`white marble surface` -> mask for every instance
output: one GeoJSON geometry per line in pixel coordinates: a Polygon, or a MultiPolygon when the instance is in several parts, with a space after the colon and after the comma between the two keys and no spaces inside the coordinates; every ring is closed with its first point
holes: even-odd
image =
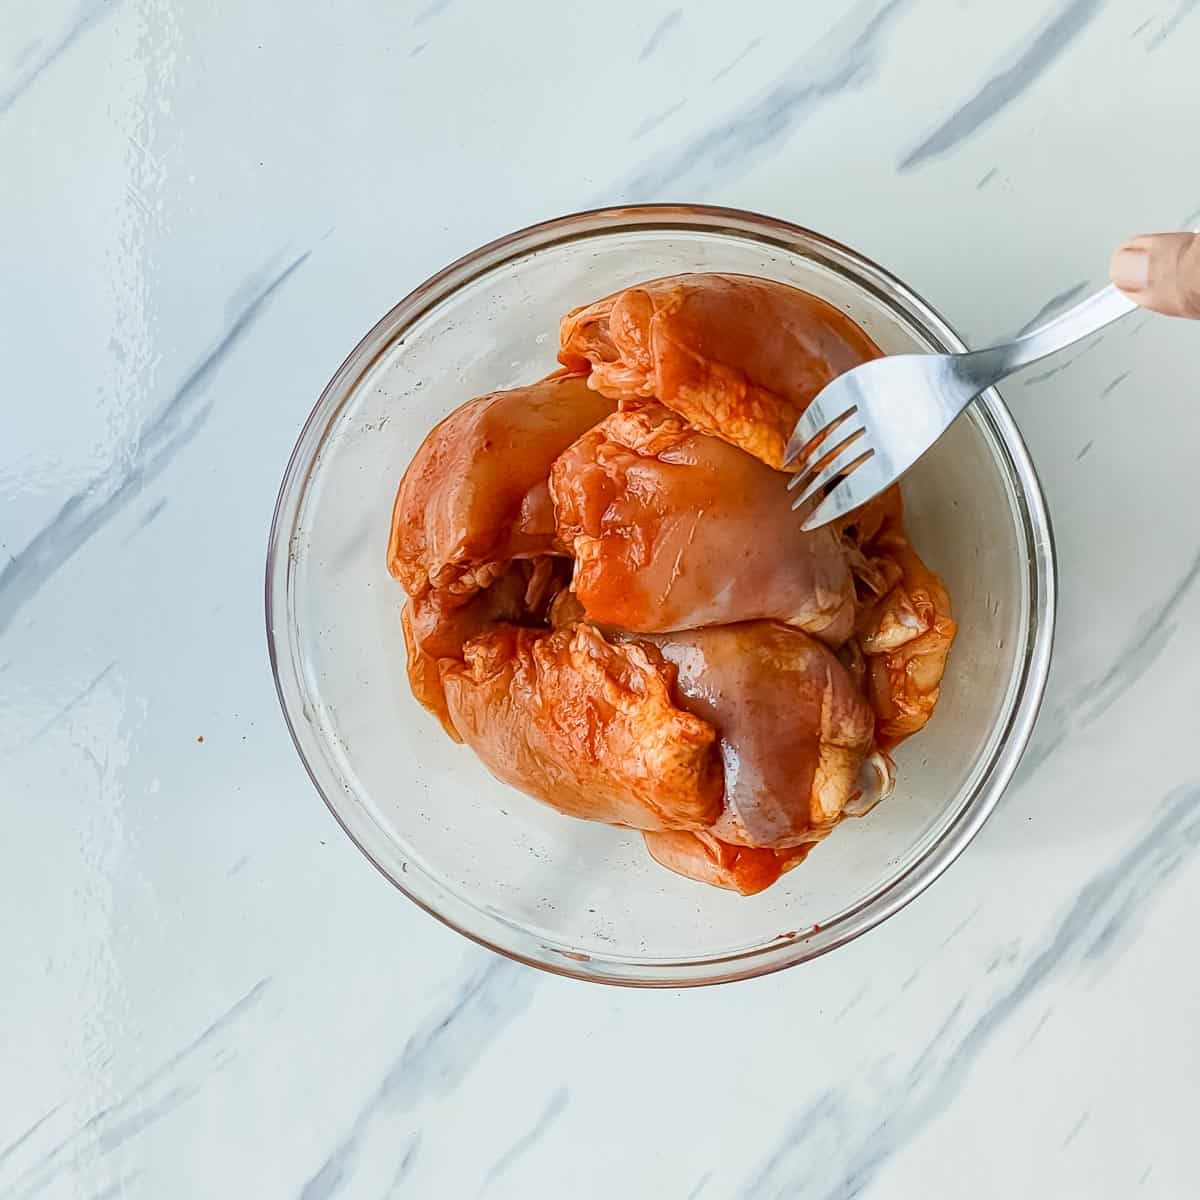
{"type": "Polygon", "coordinates": [[[184,0],[7,0],[0,12],[0,725],[0,879],[0,1198],[630,1197],[767,1200],[773,1197],[1180,1197],[1196,1194],[1200,991],[1193,924],[1200,909],[1200,769],[1196,766],[1200,548],[1194,502],[1200,327],[1135,317],[1080,354],[1005,390],[1042,472],[1059,538],[1063,606],[1051,689],[1029,760],[981,836],[929,893],[870,935],[822,960],[754,983],[687,993],[628,993],[543,977],[470,946],[404,901],[340,834],[297,762],[276,704],[263,641],[262,562],[274,493],[293,440],[318,391],[366,327],[424,276],[488,238],[544,217],[615,199],[711,201],[776,213],[851,243],[906,278],[976,342],[1015,329],[1051,299],[1101,282],[1110,247],[1125,234],[1197,219],[1197,0],[863,0],[850,4],[509,0],[188,3],[184,0]]]}

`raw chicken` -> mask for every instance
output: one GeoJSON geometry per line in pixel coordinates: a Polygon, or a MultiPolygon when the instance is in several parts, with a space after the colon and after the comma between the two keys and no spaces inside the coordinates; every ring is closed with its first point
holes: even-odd
{"type": "Polygon", "coordinates": [[[497,622],[522,623],[541,620],[555,591],[565,587],[570,568],[556,539],[548,479],[552,462],[576,437],[613,410],[612,403],[588,389],[580,376],[561,372],[529,387],[493,393],[466,402],[436,426],[424,440],[402,478],[395,501],[387,557],[388,571],[401,581],[411,598],[403,616],[409,679],[415,696],[457,738],[448,719],[437,663],[443,657],[461,658],[463,643],[497,622]]]}
{"type": "Polygon", "coordinates": [[[793,511],[782,477],[736,447],[690,428],[678,415],[660,405],[649,403],[639,409],[612,414],[574,443],[555,463],[550,480],[559,538],[577,559],[572,588],[590,620],[635,631],[666,631],[763,618],[778,619],[837,645],[853,631],[855,593],[839,536],[829,528],[806,534],[793,511]]]}
{"type": "Polygon", "coordinates": [[[654,397],[703,430],[724,438],[773,467],[782,469],[784,448],[798,417],[826,383],[850,368],[880,355],[879,349],[849,317],[819,298],[776,281],[731,274],[686,274],[649,281],[570,312],[561,322],[559,361],[574,371],[591,371],[588,384],[625,405],[654,397]]]}
{"type": "Polygon", "coordinates": [[[677,670],[675,702],[716,729],[724,772],[724,809],[709,831],[716,838],[735,845],[785,849],[820,840],[842,817],[844,808],[876,777],[862,769],[873,742],[874,714],[847,671],[828,648],[799,631],[770,622],[755,622],[638,639],[651,642],[677,670]]]}
{"type": "Polygon", "coordinates": [[[949,650],[957,631],[947,590],[939,577],[929,570],[904,538],[894,534],[877,544],[877,554],[889,556],[899,572],[899,580],[888,592],[861,613],[856,638],[866,658],[869,693],[878,719],[876,733],[880,747],[888,750],[926,725],[937,703],[949,650]]]}
{"type": "Polygon", "coordinates": [[[880,542],[895,536],[905,540],[901,492],[897,484],[833,524],[842,539],[848,563],[855,579],[860,603],[868,603],[888,592],[900,578],[900,568],[885,550],[879,551],[880,542]]]}
{"type": "Polygon", "coordinates": [[[411,601],[402,609],[401,620],[407,659],[407,674],[411,691],[418,702],[437,717],[448,736],[457,743],[462,740],[450,719],[442,686],[439,659],[421,648],[413,626],[413,606],[411,601]]]}
{"type": "Polygon", "coordinates": [[[402,614],[411,689],[455,740],[467,743],[497,778],[568,815],[637,828],[655,860],[679,874],[749,896],[770,886],[845,817],[863,815],[895,782],[889,749],[925,724],[934,707],[955,627],[946,589],[908,544],[899,492],[894,488],[830,528],[804,534],[778,470],[794,422],[826,381],[880,352],[847,316],[813,296],[776,282],[734,275],[694,274],[655,280],[575,311],[562,321],[559,358],[565,369],[533,386],[478,397],[448,416],[422,443],[398,488],[386,562],[410,595],[402,614]]]}
{"type": "Polygon", "coordinates": [[[721,813],[722,774],[712,726],[672,704],[674,669],[651,647],[612,644],[588,624],[550,632],[498,625],[465,645],[463,663],[448,658],[439,663],[448,717],[453,727],[497,778],[567,814],[647,830],[702,830],[721,813]]]}
{"type": "Polygon", "coordinates": [[[903,500],[899,484],[893,484],[863,505],[853,510],[833,524],[843,538],[861,548],[870,546],[886,533],[891,532],[903,533],[903,500]]]}
{"type": "Polygon", "coordinates": [[[395,502],[387,558],[388,569],[416,600],[432,588],[465,599],[497,580],[511,560],[558,552],[547,482],[552,462],[568,445],[613,410],[613,403],[589,389],[581,376],[559,373],[531,386],[481,396],[459,407],[432,430],[417,451],[401,481],[395,502]]]}
{"type": "Polygon", "coordinates": [[[724,843],[708,832],[671,831],[667,832],[645,832],[643,836],[649,853],[660,865],[689,878],[748,896],[762,891],[776,882],[782,873],[801,862],[811,848],[810,843],[788,851],[749,848],[724,843]]]}
{"type": "Polygon", "coordinates": [[[949,649],[956,634],[949,595],[941,578],[928,569],[912,547],[904,523],[903,505],[899,488],[894,486],[844,519],[838,526],[858,587],[860,601],[854,637],[839,651],[863,691],[869,696],[877,716],[876,736],[880,749],[885,752],[926,725],[937,703],[949,649]]]}
{"type": "Polygon", "coordinates": [[[556,596],[569,596],[570,559],[542,556],[535,559],[512,561],[494,583],[471,596],[431,588],[405,605],[402,615],[410,684],[415,698],[437,716],[454,740],[459,740],[447,715],[438,666],[439,658],[461,658],[464,644],[497,623],[544,625],[556,596]]]}
{"type": "Polygon", "coordinates": [[[571,574],[570,560],[547,555],[534,559],[518,560],[507,563],[502,573],[486,588],[471,595],[430,588],[406,606],[414,638],[424,651],[436,657],[461,657],[462,644],[495,623],[538,624],[543,622],[551,602],[560,591],[566,590],[571,574]]]}

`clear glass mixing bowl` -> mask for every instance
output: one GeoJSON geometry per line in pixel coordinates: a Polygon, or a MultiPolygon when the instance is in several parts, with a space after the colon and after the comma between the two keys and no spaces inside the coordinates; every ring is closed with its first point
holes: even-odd
{"type": "Polygon", "coordinates": [[[679,986],[726,981],[766,973],[824,953],[869,930],[916,896],[961,852],[995,806],[1027,743],[1047,678],[1056,591],[1052,537],[1040,487],[1022,439],[998,394],[987,392],[907,478],[904,485],[913,542],[948,583],[959,627],[936,715],[926,730],[899,749],[897,792],[864,819],[846,821],[798,868],[762,895],[746,899],[675,876],[650,860],[637,833],[566,818],[494,781],[468,749],[452,744],[409,694],[400,621],[401,591],[384,567],[394,488],[420,441],[440,418],[472,395],[531,381],[553,369],[559,317],[572,307],[648,278],[688,271],[727,271],[774,278],[813,292],[848,312],[886,352],[965,349],[950,325],[900,281],[851,250],[801,228],[746,212],[691,206],[650,206],[581,213],[515,233],[466,256],[417,288],[370,331],[328,385],[302,431],[282,483],[271,534],[266,577],[267,632],[279,697],[299,754],[334,816],[371,861],[411,899],[458,931],[514,959],[581,979],[643,986],[679,986]]]}

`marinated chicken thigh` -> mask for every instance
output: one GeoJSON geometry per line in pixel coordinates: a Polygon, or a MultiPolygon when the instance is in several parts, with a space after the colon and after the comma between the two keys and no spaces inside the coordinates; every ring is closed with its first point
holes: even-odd
{"type": "Polygon", "coordinates": [[[724,843],[782,850],[819,840],[838,822],[847,804],[863,790],[862,768],[874,740],[874,714],[847,671],[827,647],[795,629],[761,621],[661,635],[648,639],[678,671],[674,692],[678,704],[715,728],[724,771],[723,811],[709,831],[724,843]]]}
{"type": "Polygon", "coordinates": [[[463,643],[497,622],[536,623],[543,617],[555,591],[565,586],[571,568],[557,540],[547,481],[553,460],[576,438],[613,409],[612,403],[586,387],[581,377],[561,372],[533,385],[478,397],[459,407],[427,434],[402,478],[395,500],[386,566],[411,596],[403,615],[410,684],[417,699],[456,737],[448,722],[437,663],[443,657],[461,658],[463,643]]]}
{"type": "Polygon", "coordinates": [[[723,438],[775,468],[782,468],[784,447],[799,416],[824,385],[844,371],[880,355],[879,349],[849,317],[818,297],[776,281],[733,274],[696,273],[673,276],[646,282],[572,311],[561,322],[559,360],[573,371],[589,371],[589,385],[626,406],[653,398],[682,415],[694,427],[723,438]]]}
{"type": "Polygon", "coordinates": [[[613,403],[589,388],[581,376],[561,373],[529,386],[490,394],[468,401],[439,423],[424,440],[402,478],[395,501],[387,558],[388,568],[414,600],[432,589],[465,599],[497,580],[512,560],[559,552],[547,486],[551,465],[563,450],[613,409],[613,403]]]}
{"type": "Polygon", "coordinates": [[[723,775],[711,725],[673,704],[674,670],[653,647],[609,643],[596,628],[583,624],[550,632],[499,625],[465,644],[463,662],[445,658],[440,665],[448,719],[455,730],[497,778],[567,814],[645,830],[704,829],[720,816],[723,775]]]}
{"type": "Polygon", "coordinates": [[[459,739],[447,719],[438,666],[439,658],[461,659],[463,644],[498,623],[541,625],[546,622],[552,604],[558,596],[569,596],[570,560],[546,555],[533,559],[512,561],[492,584],[473,595],[430,589],[405,605],[402,615],[410,684],[415,698],[440,719],[452,738],[459,739]]]}
{"type": "Polygon", "coordinates": [[[580,438],[555,463],[550,480],[560,542],[576,557],[573,590],[590,620],[637,631],[675,630],[764,618],[778,619],[837,645],[851,634],[854,620],[854,585],[838,535],[828,528],[807,534],[791,508],[782,476],[734,446],[696,430],[662,405],[650,403],[636,410],[614,413],[580,438]]]}

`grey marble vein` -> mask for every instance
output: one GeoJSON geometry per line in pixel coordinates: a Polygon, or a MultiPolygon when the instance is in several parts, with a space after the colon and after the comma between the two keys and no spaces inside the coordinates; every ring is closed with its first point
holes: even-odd
{"type": "Polygon", "coordinates": [[[1105,398],[1113,392],[1123,382],[1130,376],[1131,371],[1126,371],[1119,374],[1104,387],[1099,395],[1101,399],[1105,398]]]}
{"type": "Polygon", "coordinates": [[[1014,1053],[1014,1060],[1022,1055],[1033,1043],[1049,1021],[1054,1011],[1054,1006],[1049,1006],[1039,1019],[1027,1037],[1023,1040],[1014,1053]]]}
{"type": "Polygon", "coordinates": [[[823,103],[861,86],[872,77],[889,27],[913,0],[858,0],[824,37],[802,55],[756,99],[744,105],[706,131],[683,142],[674,153],[659,153],[629,176],[614,192],[603,193],[598,202],[629,198],[640,200],[655,198],[667,191],[699,197],[730,173],[742,173],[784,145],[799,125],[823,103]]]}
{"type": "Polygon", "coordinates": [[[113,1121],[97,1131],[94,1146],[102,1155],[111,1152],[148,1128],[176,1109],[201,1090],[201,1083],[197,1080],[188,1080],[170,1088],[162,1095],[121,1119],[113,1121]]]}
{"type": "Polygon", "coordinates": [[[966,1086],[981,1055],[1024,1007],[1051,983],[1111,966],[1144,921],[1154,900],[1200,852],[1200,784],[1192,782],[1168,793],[1143,831],[1088,882],[1039,943],[1014,969],[1014,977],[994,990],[981,1007],[969,1013],[965,997],[957,1002],[909,1067],[886,1074],[890,1052],[870,1069],[857,1069],[853,1082],[823,1091],[789,1122],[761,1167],[738,1193],[740,1200],[788,1200],[799,1195],[816,1200],[846,1200],[860,1195],[881,1176],[890,1159],[950,1107],[966,1086]]]}
{"type": "Polygon", "coordinates": [[[1130,39],[1134,40],[1151,25],[1153,24],[1155,18],[1151,16],[1140,23],[1130,34],[1130,39]]]}
{"type": "Polygon", "coordinates": [[[1085,279],[1067,288],[1053,296],[1042,305],[1033,316],[1022,325],[1016,332],[1014,336],[1021,336],[1040,325],[1052,316],[1064,309],[1087,289],[1090,281],[1085,279]]]}
{"type": "Polygon", "coordinates": [[[428,41],[423,41],[418,44],[410,51],[409,56],[410,59],[414,58],[421,54],[426,49],[429,44],[428,41]]]}
{"type": "Polygon", "coordinates": [[[80,0],[59,35],[38,54],[23,55],[16,76],[8,85],[0,88],[0,117],[4,116],[13,106],[85,33],[118,8],[120,0],[80,0]]]}
{"type": "Polygon", "coordinates": [[[1147,51],[1154,51],[1173,35],[1179,27],[1200,5],[1200,0],[1177,0],[1176,10],[1163,24],[1155,35],[1147,41],[1147,51]]]}
{"type": "Polygon", "coordinates": [[[301,1200],[324,1200],[339,1193],[351,1180],[365,1146],[374,1138],[392,1141],[395,1136],[394,1118],[415,1108],[421,1101],[446,1096],[467,1076],[480,1057],[527,1004],[534,988],[533,970],[490,954],[487,965],[470,977],[444,1008],[434,1012],[422,1028],[412,1035],[371,1096],[367,1098],[345,1134],[301,1190],[301,1200]]]}
{"type": "Polygon", "coordinates": [[[858,989],[847,1001],[834,1017],[832,1023],[835,1024],[839,1022],[853,1010],[865,997],[868,991],[868,985],[864,983],[858,989]]]}
{"type": "Polygon", "coordinates": [[[413,20],[413,25],[418,26],[434,18],[450,7],[454,0],[434,0],[417,14],[413,20]]]}
{"type": "Polygon", "coordinates": [[[532,1148],[566,1108],[569,1096],[568,1089],[564,1086],[559,1086],[554,1092],[531,1128],[514,1142],[496,1161],[487,1172],[480,1192],[480,1196],[521,1157],[532,1148]]]}
{"type": "Polygon", "coordinates": [[[651,33],[638,56],[637,62],[644,62],[657,50],[671,31],[683,21],[683,9],[676,8],[665,15],[659,22],[651,33]]]}
{"type": "Polygon", "coordinates": [[[228,1038],[236,1034],[238,1026],[259,1004],[272,982],[265,977],[222,1013],[186,1045],[163,1062],[119,1100],[101,1109],[21,1172],[0,1184],[2,1200],[29,1200],[44,1193],[52,1181],[64,1173],[118,1148],[201,1092],[212,1065],[205,1055],[229,1050],[228,1038]]]}
{"type": "Polygon", "coordinates": [[[278,272],[257,272],[237,289],[228,307],[226,329],[188,372],[173,395],[147,420],[134,440],[132,455],[102,473],[69,498],[45,527],[0,570],[0,633],[7,629],[15,616],[85,543],[163,471],[178,451],[194,437],[209,417],[213,402],[206,393],[223,360],[241,343],[279,289],[310,256],[306,251],[278,272]]]}
{"type": "Polygon", "coordinates": [[[55,1115],[63,1108],[63,1103],[61,1102],[47,1111],[19,1136],[0,1151],[0,1167],[9,1158],[23,1145],[27,1142],[55,1115]]]}
{"type": "Polygon", "coordinates": [[[120,1179],[93,1195],[90,1200],[119,1200],[123,1197],[131,1194],[129,1189],[144,1173],[139,1170],[135,1169],[124,1174],[120,1179]]]}
{"type": "Polygon", "coordinates": [[[1076,461],[1082,460],[1092,449],[1094,445],[1094,439],[1093,439],[1086,442],[1080,449],[1076,455],[1076,461]]]}
{"type": "Polygon", "coordinates": [[[1065,371],[1076,361],[1072,358],[1067,361],[1047,370],[1026,378],[1023,382],[1023,386],[1033,386],[1041,383],[1065,371]]]}
{"type": "Polygon", "coordinates": [[[997,176],[999,172],[999,167],[992,167],[980,178],[976,185],[976,190],[981,190],[987,187],[997,176]]]}
{"type": "Polygon", "coordinates": [[[113,670],[117,664],[114,659],[94,677],[84,688],[46,720],[29,739],[29,744],[35,743],[67,716],[80,704],[87,699],[113,670]]]}
{"type": "Polygon", "coordinates": [[[803,1110],[800,1121],[789,1123],[786,1135],[782,1137],[758,1171],[736,1195],[742,1200],[793,1200],[797,1197],[809,1197],[814,1184],[818,1183],[823,1175],[829,1153],[834,1152],[845,1131],[846,1115],[834,1092],[827,1090],[803,1110]]]}
{"type": "Polygon", "coordinates": [[[659,112],[646,116],[634,131],[632,136],[633,140],[637,140],[656,128],[678,112],[686,105],[686,99],[682,99],[659,112]]]}
{"type": "Polygon", "coordinates": [[[1060,1150],[1064,1150],[1068,1148],[1077,1137],[1087,1123],[1090,1117],[1090,1111],[1085,1110],[1067,1133],[1063,1139],[1060,1146],[1060,1150]]]}
{"type": "Polygon", "coordinates": [[[1080,728],[1086,727],[1106,712],[1123,693],[1143,676],[1173,635],[1177,626],[1173,619],[1179,608],[1200,578],[1200,553],[1196,554],[1180,579],[1163,600],[1144,613],[1130,638],[1120,647],[1110,667],[1089,690],[1089,700],[1079,705],[1080,728]]]}
{"type": "Polygon", "coordinates": [[[1019,767],[1017,781],[1023,783],[1069,738],[1093,723],[1151,668],[1176,631],[1177,623],[1174,619],[1179,608],[1200,579],[1200,552],[1196,553],[1180,578],[1163,599],[1152,606],[1138,618],[1130,634],[1116,650],[1104,672],[1068,690],[1062,699],[1047,708],[1039,719],[1034,738],[1019,767]]]}
{"type": "Polygon", "coordinates": [[[416,1164],[421,1143],[421,1134],[417,1131],[410,1139],[389,1185],[387,1196],[387,1200],[399,1200],[402,1194],[402,1188],[405,1181],[411,1173],[416,1164]]]}
{"type": "Polygon", "coordinates": [[[713,1170],[709,1170],[703,1174],[688,1194],[687,1200],[698,1200],[712,1178],[714,1174],[713,1170]]]}
{"type": "Polygon", "coordinates": [[[22,49],[13,57],[13,67],[19,69],[28,63],[43,43],[43,39],[39,37],[35,37],[24,45],[22,49]]]}
{"type": "Polygon", "coordinates": [[[167,506],[168,498],[164,496],[154,503],[140,519],[135,527],[122,541],[122,545],[126,545],[158,518],[167,506]]]}
{"type": "Polygon", "coordinates": [[[982,901],[975,904],[972,908],[954,927],[947,936],[940,944],[939,949],[945,949],[964,931],[978,915],[983,906],[982,901]]]}
{"type": "Polygon", "coordinates": [[[762,36],[756,36],[748,42],[746,46],[731,60],[716,72],[710,79],[710,83],[715,83],[729,74],[762,43],[762,36]]]}
{"type": "Polygon", "coordinates": [[[929,160],[943,156],[956,149],[1017,100],[1045,73],[1100,12],[1106,0],[1064,0],[1058,6],[1057,14],[1041,26],[1031,38],[1012,55],[1008,64],[991,76],[976,93],[955,111],[901,160],[899,168],[902,172],[911,170],[929,160]]]}
{"type": "Polygon", "coordinates": [[[250,860],[250,855],[241,855],[231,866],[227,872],[227,877],[232,878],[239,874],[246,866],[250,860]]]}

